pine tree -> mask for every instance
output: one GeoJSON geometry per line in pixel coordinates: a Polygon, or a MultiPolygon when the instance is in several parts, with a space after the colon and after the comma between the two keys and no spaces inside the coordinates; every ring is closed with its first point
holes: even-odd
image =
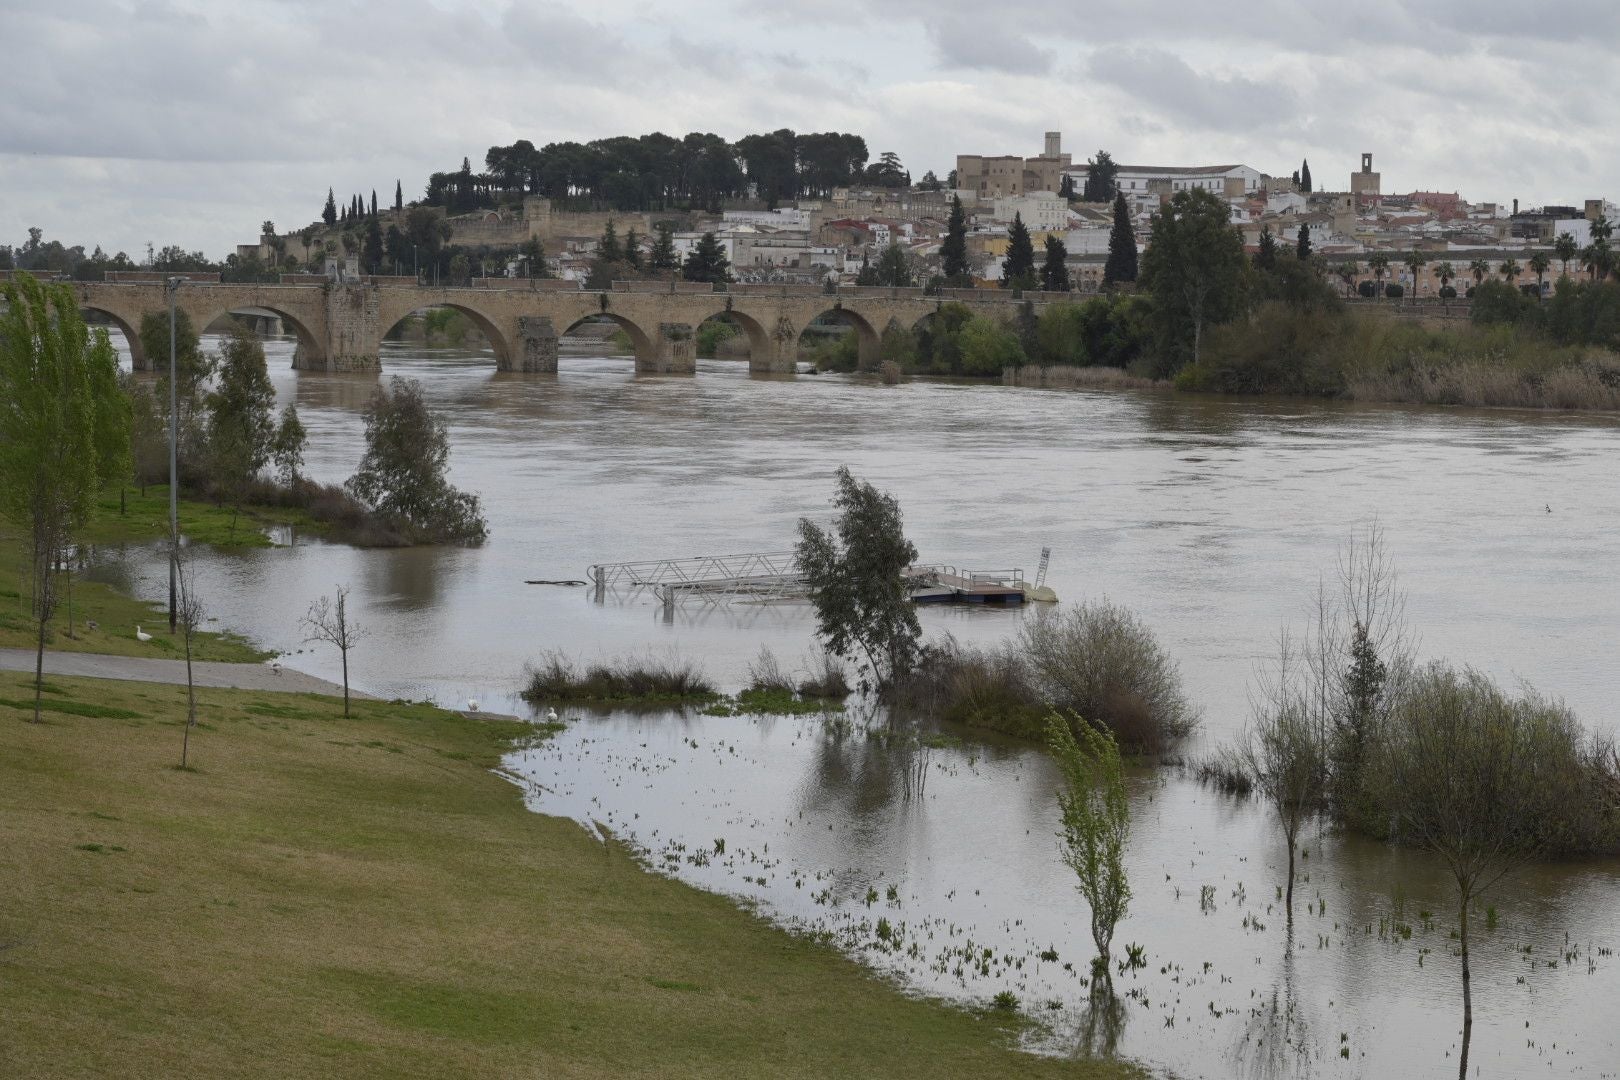
{"type": "Polygon", "coordinates": [[[1010,288],[1027,288],[1033,284],[1035,272],[1033,243],[1028,230],[1021,219],[1021,213],[1016,213],[1009,231],[1008,253],[1002,265],[1003,273],[1002,286],[1010,288]]]}
{"type": "Polygon", "coordinates": [[[1051,292],[1068,292],[1071,287],[1069,274],[1066,262],[1067,255],[1066,246],[1056,235],[1048,233],[1045,242],[1045,261],[1040,272],[1042,289],[1051,292]]]}
{"type": "Polygon", "coordinates": [[[1107,151],[1099,150],[1095,158],[1088,161],[1088,173],[1084,184],[1082,199],[1087,202],[1106,202],[1115,194],[1117,186],[1116,180],[1118,167],[1107,151]]]}
{"type": "Polygon", "coordinates": [[[683,267],[683,276],[688,281],[724,282],[730,280],[729,263],[723,245],[718,241],[713,232],[705,232],[688,257],[683,267]]]}
{"type": "Polygon", "coordinates": [[[331,226],[337,224],[337,210],[333,190],[329,187],[328,195],[322,213],[322,218],[326,225],[331,226]]]}
{"type": "Polygon", "coordinates": [[[401,183],[397,178],[396,183],[396,192],[395,196],[394,209],[398,211],[403,209],[403,204],[402,187],[401,183]]]}
{"type": "Polygon", "coordinates": [[[1137,279],[1138,259],[1137,245],[1128,205],[1124,193],[1116,192],[1113,211],[1113,223],[1109,244],[1109,252],[1104,271],[1104,284],[1109,285],[1122,282],[1133,282],[1137,279]]]}
{"type": "Polygon", "coordinates": [[[639,270],[642,264],[640,246],[640,239],[632,225],[627,231],[624,241],[623,250],[623,259],[631,267],[639,270]]]}
{"type": "Polygon", "coordinates": [[[1296,257],[1302,263],[1308,261],[1312,252],[1312,245],[1310,235],[1310,227],[1308,223],[1302,222],[1299,229],[1296,250],[1296,257]]]}
{"type": "Polygon", "coordinates": [[[658,225],[658,238],[653,247],[650,258],[650,269],[657,271],[668,271],[680,269],[680,260],[674,248],[673,239],[673,227],[667,224],[658,225]]]}
{"type": "Polygon", "coordinates": [[[617,236],[614,222],[610,219],[607,223],[599,243],[596,257],[603,262],[623,262],[623,253],[617,236]]]}
{"type": "Polygon", "coordinates": [[[969,271],[967,258],[965,212],[959,196],[953,195],[952,205],[948,221],[946,238],[941,248],[942,269],[946,280],[956,285],[967,285],[969,271]]]}
{"type": "Polygon", "coordinates": [[[1272,233],[1269,224],[1263,228],[1259,237],[1257,253],[1254,258],[1255,267],[1266,270],[1272,269],[1276,266],[1277,250],[1276,239],[1272,233]]]}
{"type": "Polygon", "coordinates": [[[1307,194],[1312,193],[1313,189],[1313,184],[1307,158],[1302,164],[1300,172],[1300,190],[1307,194]]]}

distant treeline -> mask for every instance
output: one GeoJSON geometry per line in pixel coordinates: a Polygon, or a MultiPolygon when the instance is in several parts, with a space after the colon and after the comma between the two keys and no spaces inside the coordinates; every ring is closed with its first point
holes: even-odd
{"type": "Polygon", "coordinates": [[[799,133],[786,129],[746,136],[733,143],[713,133],[690,133],[680,139],[660,133],[599,139],[588,142],[554,142],[538,148],[528,139],[488,149],[482,173],[475,173],[465,157],[459,170],[431,174],[424,202],[459,214],[495,205],[505,193],[540,194],[568,207],[641,211],[686,207],[717,207],[720,200],[754,196],[772,205],[802,197],[827,196],[834,188],[855,184],[895,187],[910,186],[910,176],[893,153],[884,153],[871,165],[865,138],[849,133],[799,133]]]}

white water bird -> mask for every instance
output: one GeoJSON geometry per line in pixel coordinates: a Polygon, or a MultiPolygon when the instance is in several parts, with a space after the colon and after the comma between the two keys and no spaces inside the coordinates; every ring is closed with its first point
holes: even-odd
{"type": "Polygon", "coordinates": [[[467,708],[469,712],[476,713],[479,711],[479,703],[476,698],[468,699],[467,708]]]}
{"type": "Polygon", "coordinates": [[[135,629],[135,635],[137,640],[141,642],[150,642],[153,636],[145,632],[137,625],[135,629]]]}
{"type": "Polygon", "coordinates": [[[548,708],[546,719],[547,721],[554,722],[558,720],[558,714],[554,708],[548,708]]]}

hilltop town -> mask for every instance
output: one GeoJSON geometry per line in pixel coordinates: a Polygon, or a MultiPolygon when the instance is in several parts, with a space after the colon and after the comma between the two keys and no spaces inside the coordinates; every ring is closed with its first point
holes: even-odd
{"type": "Polygon", "coordinates": [[[1015,217],[1027,228],[1038,251],[1049,235],[1064,243],[1073,290],[1092,293],[1101,288],[1114,219],[1113,194],[1123,196],[1138,249],[1147,245],[1152,215],[1178,191],[1202,189],[1224,200],[1250,254],[1260,249],[1266,235],[1293,248],[1305,229],[1311,249],[1347,293],[1398,284],[1410,298],[1436,297],[1449,284],[1447,268],[1461,267],[1474,282],[1501,278],[1504,261],[1540,250],[1552,255],[1561,236],[1578,254],[1592,243],[1591,221],[1616,217],[1614,205],[1600,198],[1534,208],[1471,201],[1456,191],[1385,192],[1370,152],[1344,171],[1313,178],[1309,162],[1285,176],[1244,164],[1115,164],[1106,152],[1078,163],[1062,147],[1061,132],[1050,131],[1038,156],[960,154],[946,179],[929,173],[915,183],[891,153],[855,175],[856,182],[831,185],[809,197],[779,198],[747,158],[733,193],[646,209],[617,209],[587,192],[556,198],[538,191],[547,185],[503,169],[503,156],[528,143],[492,148],[485,169],[433,174],[426,198],[406,203],[399,187],[391,207],[355,195],[344,210],[329,202],[327,218],[290,231],[270,228],[227,260],[242,267],[326,276],[373,273],[432,278],[436,272],[462,278],[541,276],[584,284],[608,232],[637,249],[616,260],[616,277],[646,272],[662,229],[681,263],[712,232],[739,283],[852,284],[894,243],[904,251],[919,285],[938,275],[954,196],[965,210],[967,260],[976,285],[999,285],[1015,217]],[[374,213],[378,228],[371,259],[367,257],[365,228],[374,213]],[[1416,268],[1406,258],[1414,251],[1425,257],[1416,268]]]}

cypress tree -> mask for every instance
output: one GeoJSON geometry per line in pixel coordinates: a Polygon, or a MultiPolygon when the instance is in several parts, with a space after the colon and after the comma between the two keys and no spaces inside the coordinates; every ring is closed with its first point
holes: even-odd
{"type": "Polygon", "coordinates": [[[607,223],[599,243],[597,258],[605,262],[618,262],[623,261],[623,254],[617,236],[614,222],[610,219],[607,223]]]}
{"type": "Polygon", "coordinates": [[[329,187],[328,195],[322,213],[322,220],[329,226],[335,225],[337,221],[337,210],[333,190],[329,187]]]}
{"type": "Polygon", "coordinates": [[[641,266],[640,240],[633,226],[627,230],[623,247],[623,259],[631,267],[639,270],[641,266]]]}
{"type": "Polygon", "coordinates": [[[1301,263],[1309,260],[1312,250],[1312,245],[1310,237],[1310,227],[1308,223],[1302,222],[1299,230],[1296,248],[1296,257],[1301,263]]]}
{"type": "Polygon", "coordinates": [[[1113,212],[1113,224],[1110,236],[1108,257],[1104,269],[1104,283],[1135,282],[1138,270],[1138,251],[1128,206],[1123,191],[1118,191],[1115,196],[1113,212]]]}
{"type": "Polygon", "coordinates": [[[1071,287],[1069,274],[1066,263],[1067,252],[1066,245],[1053,234],[1048,234],[1045,241],[1045,260],[1040,273],[1042,289],[1046,291],[1059,292],[1068,292],[1071,287]]]}
{"type": "Polygon", "coordinates": [[[1313,190],[1313,184],[1308,163],[1308,158],[1303,163],[1299,174],[1300,182],[1300,189],[1303,193],[1310,194],[1313,190]]]}
{"type": "Polygon", "coordinates": [[[400,181],[396,178],[396,190],[394,208],[397,211],[403,209],[402,185],[400,181]]]}
{"type": "Polygon", "coordinates": [[[1019,288],[1029,287],[1034,281],[1035,269],[1033,244],[1028,230],[1022,221],[1021,213],[1016,213],[1009,231],[1008,253],[1002,264],[1003,274],[1002,287],[1019,288]]]}
{"type": "Polygon", "coordinates": [[[1254,259],[1255,266],[1261,269],[1269,270],[1275,268],[1277,253],[1277,247],[1276,240],[1268,225],[1263,228],[1258,240],[1258,249],[1254,259]]]}
{"type": "Polygon", "coordinates": [[[374,220],[378,214],[378,203],[376,191],[372,188],[370,207],[370,215],[374,220]]]}
{"type": "Polygon", "coordinates": [[[965,233],[965,213],[959,196],[953,195],[952,205],[948,221],[946,238],[941,248],[942,270],[947,280],[956,285],[966,284],[969,274],[965,233]]]}

